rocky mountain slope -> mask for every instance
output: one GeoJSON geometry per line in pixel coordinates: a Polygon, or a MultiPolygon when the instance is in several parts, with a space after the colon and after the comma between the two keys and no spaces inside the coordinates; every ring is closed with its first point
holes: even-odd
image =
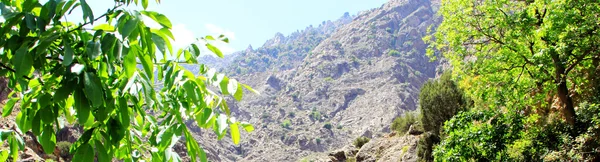
{"type": "MultiPolygon", "coordinates": [[[[360,136],[374,138],[390,132],[389,126],[393,119],[406,111],[416,109],[419,87],[428,79],[437,76],[439,66],[438,62],[431,62],[425,55],[426,46],[422,40],[430,26],[435,26],[441,20],[434,15],[437,3],[427,0],[392,0],[380,7],[362,12],[354,17],[347,13],[335,21],[325,21],[315,27],[311,26],[286,36],[280,33],[258,48],[249,47],[245,50],[230,55],[220,61],[210,57],[203,57],[199,61],[219,69],[260,91],[260,95],[248,93],[242,102],[233,102],[232,98],[229,104],[233,115],[241,120],[253,123],[256,129],[253,133],[243,133],[241,145],[234,145],[229,138],[216,142],[216,136],[212,131],[197,129],[193,130],[197,140],[201,143],[211,161],[295,161],[315,157],[325,157],[320,160],[329,160],[327,154],[340,148],[352,148],[351,141],[360,136]]],[[[414,148],[418,136],[376,138],[359,150],[349,150],[361,160],[414,160],[414,148]],[[403,155],[397,156],[398,150],[403,151],[403,155]]],[[[78,130],[69,128],[62,141],[75,141],[78,130]]],[[[173,149],[185,158],[185,148],[183,144],[177,144],[173,149]]],[[[190,128],[196,127],[195,122],[189,121],[190,128]]],[[[195,66],[188,66],[189,70],[195,70],[195,66]]],[[[11,125],[1,124],[8,129],[11,125]]],[[[37,155],[33,153],[24,155],[37,155]]]]}
{"type": "Polygon", "coordinates": [[[419,87],[428,79],[436,76],[439,64],[431,61],[425,54],[426,46],[422,39],[429,27],[438,23],[440,19],[435,16],[436,4],[426,0],[392,0],[380,7],[363,12],[354,17],[347,14],[337,21],[326,21],[318,27],[311,27],[288,36],[278,34],[256,50],[251,48],[240,52],[227,69],[227,73],[261,91],[261,95],[247,95],[242,102],[230,102],[234,116],[253,123],[256,129],[253,133],[243,135],[242,145],[234,146],[229,140],[216,141],[213,134],[208,131],[195,133],[213,161],[294,161],[313,154],[324,153],[350,144],[352,140],[359,136],[378,137],[389,131],[389,125],[393,119],[406,111],[416,109],[419,87]]]}

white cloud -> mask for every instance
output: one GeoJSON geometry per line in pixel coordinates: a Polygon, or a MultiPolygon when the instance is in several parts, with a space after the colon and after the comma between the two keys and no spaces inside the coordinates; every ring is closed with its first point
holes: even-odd
{"type": "Polygon", "coordinates": [[[173,48],[175,53],[177,49],[188,47],[190,44],[195,42],[197,37],[196,35],[183,24],[176,24],[172,26],[172,30],[171,31],[175,39],[172,43],[173,48]]]}

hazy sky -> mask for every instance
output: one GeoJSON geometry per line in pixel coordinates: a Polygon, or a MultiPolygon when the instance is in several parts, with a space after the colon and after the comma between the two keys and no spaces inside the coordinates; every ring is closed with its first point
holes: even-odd
{"type": "MultiPolygon", "coordinates": [[[[230,44],[219,48],[227,53],[245,49],[250,43],[255,48],[260,47],[268,39],[273,37],[275,33],[280,32],[287,35],[297,30],[302,29],[310,25],[317,25],[326,20],[334,20],[341,17],[346,11],[353,15],[361,11],[379,7],[388,0],[162,0],[161,4],[157,5],[151,0],[151,3],[148,9],[160,12],[166,15],[171,21],[174,26],[173,32],[176,38],[175,46],[181,47],[194,41],[196,37],[201,37],[207,35],[215,35],[224,34],[230,38],[230,44]]],[[[113,3],[109,0],[87,0],[94,11],[95,15],[99,15],[108,9],[112,7],[113,3]]]]}

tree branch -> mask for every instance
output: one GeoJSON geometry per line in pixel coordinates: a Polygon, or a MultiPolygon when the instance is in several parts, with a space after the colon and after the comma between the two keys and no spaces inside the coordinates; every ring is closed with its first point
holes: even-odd
{"type": "MultiPolygon", "coordinates": [[[[9,67],[2,63],[0,63],[0,67],[1,67],[10,71],[14,73],[16,73],[16,70],[13,69],[9,67]]],[[[28,80],[32,80],[33,78],[26,76],[21,76],[24,78],[28,80]]]]}
{"type": "Polygon", "coordinates": [[[69,33],[83,29],[84,26],[87,25],[92,24],[92,23],[97,21],[105,17],[109,15],[107,14],[112,14],[116,9],[121,7],[122,5],[123,7],[123,4],[120,4],[116,5],[111,9],[102,15],[98,17],[96,17],[93,21],[87,22],[83,24],[82,24],[75,28],[68,31],[66,32],[69,33]]]}

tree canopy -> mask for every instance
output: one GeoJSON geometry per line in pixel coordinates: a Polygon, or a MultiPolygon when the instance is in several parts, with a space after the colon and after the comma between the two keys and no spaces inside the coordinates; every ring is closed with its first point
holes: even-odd
{"type": "Polygon", "coordinates": [[[250,87],[227,77],[204,65],[200,65],[200,71],[196,74],[182,67],[180,63],[196,64],[201,52],[201,45],[221,58],[224,54],[210,42],[219,41],[229,42],[225,36],[216,37],[208,36],[201,38],[195,43],[183,49],[173,49],[171,41],[175,39],[171,31],[173,25],[165,15],[147,10],[148,0],[124,0],[106,1],[116,5],[100,15],[93,13],[86,0],[49,0],[44,3],[34,0],[1,0],[0,8],[4,21],[0,23],[0,75],[9,79],[9,87],[14,90],[2,111],[3,118],[16,113],[17,129],[0,131],[0,142],[9,142],[10,150],[0,151],[0,161],[5,161],[11,156],[14,161],[18,161],[18,151],[24,149],[23,134],[29,131],[36,135],[45,153],[52,153],[56,144],[56,133],[63,121],[83,127],[83,135],[69,148],[74,161],[89,161],[96,157],[98,161],[109,161],[116,159],[127,161],[147,160],[152,161],[179,161],[180,157],[171,149],[179,139],[184,138],[189,157],[194,161],[207,161],[205,152],[192,135],[186,121],[193,121],[205,129],[212,129],[220,139],[229,133],[234,143],[238,144],[240,140],[240,128],[250,132],[254,129],[251,124],[234,120],[224,97],[230,95],[237,100],[241,100],[244,89],[255,92],[250,87]],[[143,17],[147,17],[160,24],[160,28],[151,28],[142,21],[143,17]],[[142,5],[142,11],[126,9],[128,5],[142,5]],[[74,10],[82,10],[83,17],[68,16],[74,10]],[[217,88],[220,92],[211,91],[210,86],[217,88]],[[20,107],[20,112],[13,112],[14,107],[20,107]]]}
{"type": "Polygon", "coordinates": [[[527,108],[536,109],[549,109],[555,103],[555,108],[560,106],[564,119],[573,126],[576,117],[574,108],[578,102],[584,100],[594,92],[593,82],[597,82],[598,73],[596,69],[600,60],[599,48],[600,35],[598,31],[600,23],[597,19],[600,9],[598,1],[577,1],[571,0],[549,1],[538,0],[530,1],[514,1],[510,0],[490,1],[461,0],[457,1],[442,1],[439,13],[445,18],[434,35],[434,39],[429,38],[432,45],[428,52],[432,56],[437,49],[442,56],[449,60],[453,66],[455,76],[461,80],[461,87],[467,87],[466,91],[480,107],[496,108],[507,107],[520,110],[527,108]],[[554,103],[554,96],[559,100],[554,103]]]}
{"type": "Polygon", "coordinates": [[[511,0],[488,1],[474,0],[442,0],[438,14],[443,15],[443,21],[431,37],[426,38],[431,44],[427,54],[434,57],[443,56],[453,66],[453,79],[457,80],[460,86],[474,103],[473,109],[456,115],[443,126],[445,136],[439,145],[435,146],[433,154],[436,161],[588,161],[600,160],[600,144],[597,140],[600,136],[599,119],[599,88],[600,53],[599,49],[600,36],[599,29],[600,2],[588,0],[581,1],[569,0],[546,1],[542,0],[517,1],[511,0]]]}

